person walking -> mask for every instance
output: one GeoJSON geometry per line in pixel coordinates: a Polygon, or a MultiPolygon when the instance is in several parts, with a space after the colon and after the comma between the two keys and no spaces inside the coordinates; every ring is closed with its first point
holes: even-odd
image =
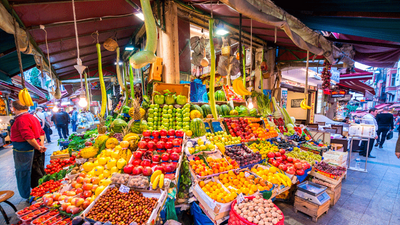
{"type": "Polygon", "coordinates": [[[373,138],[369,138],[369,147],[367,150],[368,145],[368,141],[364,140],[362,141],[360,149],[359,155],[364,156],[366,156],[368,152],[368,158],[376,158],[376,157],[371,155],[371,153],[375,139],[379,138],[378,137],[376,132],[378,128],[378,125],[375,118],[377,114],[377,109],[375,108],[371,108],[369,111],[369,113],[363,116],[361,120],[362,123],[367,124],[373,125],[375,126],[373,138]]]}
{"type": "Polygon", "coordinates": [[[48,112],[44,112],[45,118],[45,130],[47,143],[51,143],[51,136],[53,133],[51,126],[52,127],[51,115],[52,116],[50,111],[46,111],[48,112]]]}
{"type": "Polygon", "coordinates": [[[15,115],[14,122],[11,127],[10,136],[13,146],[13,154],[15,170],[15,174],[17,179],[17,186],[21,197],[27,199],[30,195],[30,188],[38,186],[38,180],[45,175],[44,164],[42,157],[42,153],[46,152],[46,147],[44,147],[44,132],[38,120],[28,112],[28,107],[23,105],[17,100],[12,103],[12,110],[15,115]]]}
{"type": "Polygon", "coordinates": [[[383,145],[386,139],[386,136],[388,132],[393,130],[394,128],[394,119],[393,114],[389,113],[389,111],[388,107],[385,107],[382,113],[381,113],[376,116],[376,120],[378,125],[378,129],[377,133],[378,137],[377,142],[375,145],[376,148],[379,144],[379,148],[383,148],[383,145]]]}
{"type": "Polygon", "coordinates": [[[65,122],[66,120],[65,126],[63,126],[63,130],[64,128],[65,130],[67,137],[69,137],[69,125],[71,122],[71,118],[69,114],[62,108],[61,111],[64,117],[65,122]]]}
{"type": "Polygon", "coordinates": [[[73,109],[71,117],[72,132],[76,132],[77,130],[78,115],[77,108],[75,107],[73,107],[73,109]]]}
{"type": "Polygon", "coordinates": [[[50,127],[47,123],[46,125],[46,113],[44,112],[42,107],[37,107],[35,111],[34,115],[39,121],[41,125],[41,128],[44,130],[46,137],[47,142],[49,143],[51,142],[50,133],[50,127]]]}
{"type": "Polygon", "coordinates": [[[60,140],[61,139],[63,138],[66,139],[68,138],[67,133],[67,119],[64,114],[63,112],[59,111],[55,113],[54,113],[51,120],[53,121],[57,129],[60,140]]]}

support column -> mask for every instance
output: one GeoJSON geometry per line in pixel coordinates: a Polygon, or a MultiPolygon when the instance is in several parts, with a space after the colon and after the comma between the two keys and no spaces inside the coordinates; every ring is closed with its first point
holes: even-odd
{"type": "Polygon", "coordinates": [[[180,79],[179,66],[179,53],[178,22],[177,5],[172,1],[167,1],[165,7],[165,32],[159,29],[160,33],[159,38],[160,36],[160,55],[163,59],[164,66],[163,79],[165,83],[179,83],[180,79]]]}

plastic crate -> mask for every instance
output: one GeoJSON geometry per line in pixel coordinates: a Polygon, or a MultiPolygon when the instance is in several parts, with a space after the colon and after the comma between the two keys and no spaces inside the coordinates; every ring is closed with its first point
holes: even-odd
{"type": "MultiPolygon", "coordinates": [[[[235,212],[234,207],[237,201],[235,200],[234,200],[231,205],[230,216],[228,223],[228,225],[257,225],[257,224],[250,222],[242,217],[238,214],[235,212]]],[[[283,218],[275,225],[284,225],[284,216],[283,211],[281,214],[283,218]]],[[[250,196],[248,197],[244,197],[247,198],[252,199],[256,196],[250,196]]],[[[280,209],[275,205],[274,204],[275,208],[280,209]]]]}

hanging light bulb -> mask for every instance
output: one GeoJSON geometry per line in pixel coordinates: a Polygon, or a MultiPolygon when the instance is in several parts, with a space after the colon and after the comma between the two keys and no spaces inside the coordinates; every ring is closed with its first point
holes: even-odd
{"type": "Polygon", "coordinates": [[[78,103],[80,107],[85,108],[86,107],[88,103],[85,96],[81,96],[79,102],[78,103]]]}
{"type": "Polygon", "coordinates": [[[248,107],[249,109],[253,109],[254,107],[253,102],[252,104],[252,100],[250,97],[248,100],[248,107]]]}
{"type": "Polygon", "coordinates": [[[58,112],[58,108],[57,105],[53,107],[52,111],[54,112],[58,112]]]}

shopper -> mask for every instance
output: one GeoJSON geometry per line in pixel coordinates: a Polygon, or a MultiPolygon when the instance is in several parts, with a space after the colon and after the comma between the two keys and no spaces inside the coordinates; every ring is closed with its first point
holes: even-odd
{"type": "Polygon", "coordinates": [[[65,131],[68,138],[69,136],[69,125],[71,122],[71,118],[69,114],[62,108],[61,111],[63,113],[65,121],[66,121],[66,123],[63,129],[66,129],[66,131],[65,131]]]}
{"type": "Polygon", "coordinates": [[[388,107],[385,107],[383,112],[379,114],[376,116],[376,120],[378,125],[378,129],[377,133],[378,137],[376,145],[375,143],[376,148],[379,144],[379,148],[383,148],[383,145],[386,139],[386,136],[388,132],[393,130],[394,128],[394,119],[393,114],[389,113],[389,111],[388,107]]]}
{"type": "Polygon", "coordinates": [[[77,128],[78,113],[76,107],[73,107],[73,109],[72,113],[71,118],[72,132],[76,132],[77,128]]]}
{"type": "Polygon", "coordinates": [[[362,117],[361,123],[373,125],[375,126],[374,135],[372,135],[376,138],[370,138],[369,141],[369,149],[367,149],[368,143],[366,140],[362,141],[361,146],[361,150],[359,153],[360,155],[365,156],[366,156],[368,152],[368,158],[376,158],[376,157],[371,155],[371,153],[375,139],[379,138],[378,137],[376,133],[377,128],[378,130],[378,125],[375,118],[377,113],[377,109],[375,108],[371,108],[369,111],[369,113],[362,117]]]}
{"type": "MultiPolygon", "coordinates": [[[[68,138],[67,134],[68,126],[68,120],[64,113],[61,110],[53,114],[52,119],[51,119],[54,123],[57,129],[60,140],[62,138],[66,139],[68,138]]],[[[69,119],[69,116],[68,117],[69,119]]]]}
{"type": "Polygon", "coordinates": [[[347,123],[345,124],[350,124],[351,123],[350,118],[348,115],[342,122],[347,123]]]}
{"type": "Polygon", "coordinates": [[[10,138],[13,145],[13,152],[15,171],[17,182],[18,190],[22,198],[29,198],[30,194],[30,188],[36,187],[40,178],[44,177],[44,164],[41,153],[46,152],[46,147],[44,147],[44,132],[38,120],[32,115],[28,113],[28,107],[21,105],[19,100],[12,102],[12,110],[15,115],[14,122],[11,127],[11,133],[10,138]]]}
{"type": "Polygon", "coordinates": [[[44,130],[46,134],[46,137],[47,143],[51,143],[51,136],[53,133],[52,128],[51,130],[52,125],[51,116],[52,118],[51,112],[47,111],[48,112],[44,112],[45,118],[45,128],[44,130]]]}
{"type": "Polygon", "coordinates": [[[41,125],[41,128],[44,130],[46,137],[47,142],[49,143],[51,142],[50,133],[50,129],[51,129],[49,125],[46,121],[46,112],[43,112],[43,108],[41,107],[37,107],[35,111],[34,115],[39,121],[41,125]]]}
{"type": "Polygon", "coordinates": [[[399,160],[400,158],[400,136],[397,140],[395,151],[395,154],[399,160]]]}

